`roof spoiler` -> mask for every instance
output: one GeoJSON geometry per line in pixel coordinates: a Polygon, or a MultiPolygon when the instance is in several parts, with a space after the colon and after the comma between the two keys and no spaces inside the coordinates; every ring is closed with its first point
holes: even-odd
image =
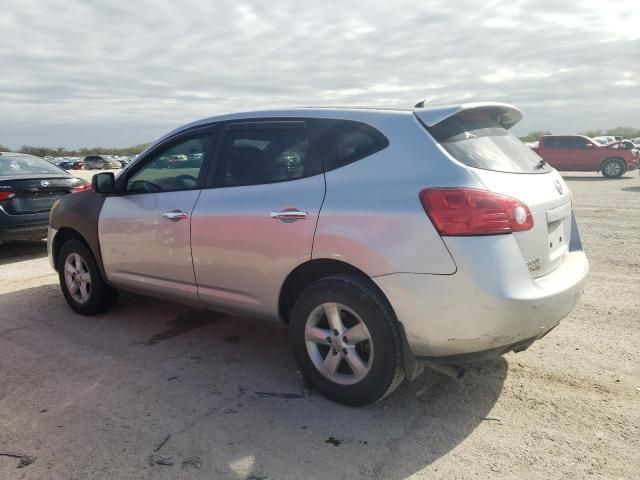
{"type": "Polygon", "coordinates": [[[429,106],[421,107],[425,104],[421,101],[414,109],[414,113],[427,127],[431,127],[451,117],[463,112],[474,111],[481,111],[487,114],[506,129],[509,129],[519,122],[523,116],[520,110],[513,106],[508,104],[492,102],[482,102],[453,105],[435,106],[431,107],[429,106]]]}

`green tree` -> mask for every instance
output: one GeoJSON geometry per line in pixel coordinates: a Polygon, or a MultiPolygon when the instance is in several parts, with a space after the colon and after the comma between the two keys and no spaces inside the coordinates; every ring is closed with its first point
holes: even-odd
{"type": "Polygon", "coordinates": [[[522,137],[519,137],[520,140],[524,142],[531,142],[538,141],[542,135],[550,135],[552,132],[548,130],[535,130],[537,131],[533,131],[522,137]]]}
{"type": "Polygon", "coordinates": [[[607,136],[620,136],[624,139],[631,139],[640,137],[640,129],[627,126],[619,126],[614,128],[610,128],[606,130],[599,129],[595,130],[590,130],[579,133],[588,137],[607,136]]]}
{"type": "Polygon", "coordinates": [[[67,149],[64,147],[56,147],[58,148],[23,145],[18,151],[24,153],[42,157],[46,156],[61,157],[73,157],[77,156],[81,157],[96,154],[126,156],[134,155],[138,154],[146,148],[149,144],[140,144],[129,147],[121,148],[89,147],[84,147],[77,149],[67,149]]]}

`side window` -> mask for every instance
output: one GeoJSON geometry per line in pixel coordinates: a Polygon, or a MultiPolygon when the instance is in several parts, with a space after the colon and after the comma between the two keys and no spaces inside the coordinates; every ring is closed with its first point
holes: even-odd
{"type": "Polygon", "coordinates": [[[304,121],[283,121],[281,122],[262,122],[235,124],[229,124],[225,133],[220,158],[220,169],[217,184],[221,186],[231,186],[254,185],[294,180],[319,173],[321,169],[317,167],[311,152],[310,133],[304,121]]]}
{"type": "Polygon", "coordinates": [[[550,148],[562,148],[564,149],[569,148],[573,148],[574,145],[570,138],[563,137],[549,137],[545,139],[545,147],[550,148]]]}
{"type": "Polygon", "coordinates": [[[574,140],[574,147],[572,148],[581,149],[585,149],[587,148],[587,144],[590,143],[587,139],[580,137],[575,137],[574,140]]]}
{"type": "Polygon", "coordinates": [[[139,193],[149,193],[165,191],[187,190],[196,188],[205,155],[212,139],[212,134],[207,134],[180,141],[157,153],[127,180],[126,192],[139,193]]]}
{"type": "Polygon", "coordinates": [[[318,142],[321,149],[325,170],[329,171],[344,166],[371,155],[385,148],[389,145],[388,139],[374,127],[360,122],[344,120],[323,120],[317,120],[318,130],[318,142]]]}

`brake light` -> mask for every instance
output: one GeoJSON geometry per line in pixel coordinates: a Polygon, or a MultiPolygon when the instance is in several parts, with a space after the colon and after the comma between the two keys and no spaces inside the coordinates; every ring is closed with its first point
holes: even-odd
{"type": "Polygon", "coordinates": [[[442,236],[464,236],[504,234],[513,232],[530,230],[533,226],[533,218],[527,205],[513,198],[485,190],[462,188],[429,188],[421,191],[419,197],[425,211],[431,220],[434,226],[442,236]]]}
{"type": "Polygon", "coordinates": [[[11,192],[1,191],[0,192],[0,201],[3,201],[11,198],[15,196],[15,194],[11,192]]]}
{"type": "Polygon", "coordinates": [[[92,190],[92,188],[91,184],[83,184],[85,185],[80,185],[72,188],[72,192],[74,192],[74,193],[88,190],[92,190]]]}

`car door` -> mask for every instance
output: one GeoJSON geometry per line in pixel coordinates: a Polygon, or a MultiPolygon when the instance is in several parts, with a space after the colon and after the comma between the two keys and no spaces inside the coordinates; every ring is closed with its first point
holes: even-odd
{"type": "Polygon", "coordinates": [[[571,165],[570,156],[571,151],[569,148],[568,139],[565,137],[548,137],[544,139],[545,159],[550,165],[559,170],[569,170],[571,165]]]}
{"type": "Polygon", "coordinates": [[[311,125],[307,120],[292,120],[231,122],[226,125],[217,149],[215,174],[211,175],[197,202],[192,218],[192,248],[195,273],[200,300],[207,305],[220,310],[247,314],[273,320],[278,318],[278,297],[284,280],[293,269],[311,258],[314,232],[325,191],[324,176],[311,133],[311,125]]]}
{"type": "Polygon", "coordinates": [[[190,239],[191,215],[206,174],[205,169],[215,141],[215,131],[208,129],[172,139],[150,152],[118,178],[116,185],[119,194],[107,197],[100,214],[98,226],[100,246],[106,275],[111,282],[117,286],[149,294],[186,301],[198,301],[191,254],[190,239]],[[183,159],[179,164],[165,161],[178,155],[183,159]]]}
{"type": "Polygon", "coordinates": [[[599,162],[595,158],[597,154],[594,156],[596,146],[586,138],[580,137],[573,137],[574,147],[572,161],[572,169],[576,171],[594,171],[599,170],[599,162]]]}

